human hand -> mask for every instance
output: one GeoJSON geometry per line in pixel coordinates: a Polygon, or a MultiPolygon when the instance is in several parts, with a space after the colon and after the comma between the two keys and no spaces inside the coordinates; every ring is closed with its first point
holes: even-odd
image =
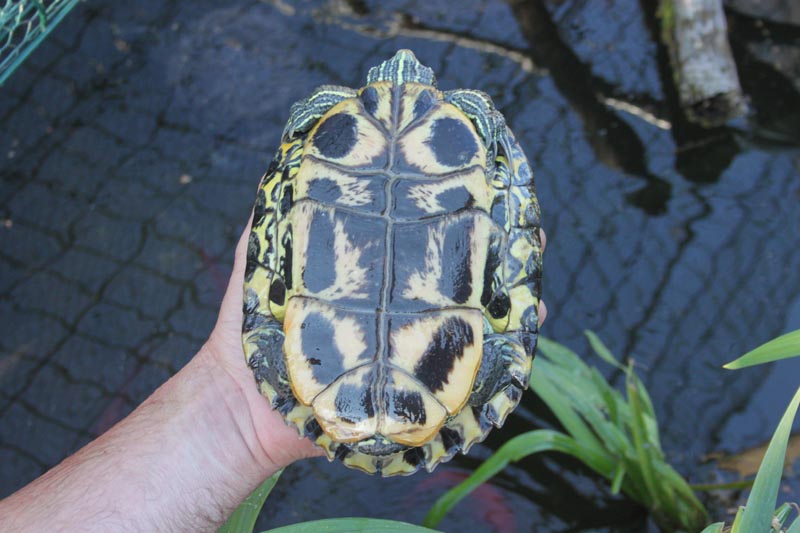
{"type": "Polygon", "coordinates": [[[252,218],[243,231],[236,248],[233,270],[221,306],[217,322],[206,344],[198,357],[204,357],[219,372],[220,376],[231,381],[241,394],[235,400],[244,404],[232,406],[232,410],[242,416],[238,422],[242,435],[255,458],[271,473],[299,459],[323,455],[323,451],[312,444],[308,439],[299,437],[295,429],[288,426],[278,412],[272,409],[267,400],[260,394],[251,370],[247,366],[242,344],[243,300],[243,290],[248,240],[252,218]]]}

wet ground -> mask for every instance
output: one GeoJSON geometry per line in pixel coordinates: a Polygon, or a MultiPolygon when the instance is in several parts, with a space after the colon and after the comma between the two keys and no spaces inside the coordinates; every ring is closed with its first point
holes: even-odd
{"type": "MultiPolygon", "coordinates": [[[[326,1],[276,2],[87,2],[80,5],[0,91],[0,477],[0,497],[14,491],[119,420],[189,359],[209,334],[229,274],[234,243],[246,221],[258,180],[273,153],[291,102],[323,83],[360,86],[368,68],[406,47],[435,69],[441,89],[472,87],[491,93],[534,164],[549,246],[545,260],[545,296],[550,313],[543,334],[586,354],[583,329],[595,330],[618,355],[635,358],[655,401],[667,455],[695,482],[717,479],[703,458],[712,451],[739,451],[768,439],[799,380],[798,361],[737,372],[722,371],[720,365],[760,343],[800,325],[800,118],[798,28],[729,11],[734,52],[752,109],[750,118],[711,132],[698,131],[682,122],[652,13],[633,2],[534,2],[467,1],[454,10],[447,1],[326,1]]],[[[647,525],[643,511],[624,500],[607,497],[604,485],[572,462],[548,458],[521,462],[477,492],[441,524],[444,531],[639,531],[647,525]]],[[[265,527],[333,516],[376,516],[419,522],[436,496],[460,480],[501,442],[529,428],[541,409],[531,393],[505,427],[467,457],[460,457],[431,474],[381,481],[318,459],[295,465],[285,472],[258,525],[265,527]]],[[[781,498],[799,500],[797,479],[788,482],[781,498]]]]}

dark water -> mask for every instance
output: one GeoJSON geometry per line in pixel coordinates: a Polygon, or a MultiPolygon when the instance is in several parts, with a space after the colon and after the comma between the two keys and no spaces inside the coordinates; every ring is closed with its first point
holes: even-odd
{"type": "MultiPolygon", "coordinates": [[[[551,315],[542,333],[586,354],[582,330],[594,329],[617,354],[636,359],[655,402],[668,455],[694,482],[716,479],[703,457],[713,451],[739,451],[768,439],[800,378],[798,361],[733,373],[720,370],[721,364],[775,335],[800,327],[800,118],[798,28],[786,25],[761,25],[742,13],[729,12],[735,55],[752,110],[750,118],[710,133],[694,130],[681,121],[651,12],[634,2],[533,2],[467,1],[454,10],[447,1],[323,2],[89,2],[80,5],[0,92],[0,394],[0,497],[16,490],[120,419],[193,355],[209,333],[230,269],[233,247],[252,205],[256,184],[274,149],[291,103],[324,82],[360,86],[368,68],[406,47],[437,72],[440,88],[475,87],[491,94],[521,140],[535,169],[549,245],[545,261],[545,296],[551,315]]],[[[575,463],[550,457],[520,462],[473,496],[441,525],[445,531],[637,531],[647,526],[644,512],[624,499],[607,497],[604,485],[575,463]]],[[[310,519],[356,515],[420,521],[432,501],[510,437],[529,428],[540,409],[532,394],[506,425],[467,457],[460,457],[431,474],[381,481],[318,459],[290,467],[270,499],[259,525],[265,528],[310,519]]],[[[796,477],[780,498],[800,500],[796,477]]]]}

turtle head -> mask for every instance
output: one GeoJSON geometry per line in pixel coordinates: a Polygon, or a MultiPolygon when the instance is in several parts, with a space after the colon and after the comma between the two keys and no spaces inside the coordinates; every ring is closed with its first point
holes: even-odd
{"type": "Polygon", "coordinates": [[[369,70],[367,77],[367,85],[381,81],[390,81],[398,85],[408,82],[413,82],[435,86],[436,80],[432,69],[423,65],[418,61],[413,52],[407,49],[401,49],[392,58],[369,70]]]}

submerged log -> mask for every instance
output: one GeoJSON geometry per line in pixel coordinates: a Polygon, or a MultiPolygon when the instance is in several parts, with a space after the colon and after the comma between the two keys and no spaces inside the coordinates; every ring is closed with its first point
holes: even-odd
{"type": "Polygon", "coordinates": [[[669,52],[671,66],[681,105],[688,120],[705,127],[719,126],[744,113],[746,109],[745,101],[727,36],[727,26],[721,0],[660,0],[659,14],[662,39],[669,52]]]}

